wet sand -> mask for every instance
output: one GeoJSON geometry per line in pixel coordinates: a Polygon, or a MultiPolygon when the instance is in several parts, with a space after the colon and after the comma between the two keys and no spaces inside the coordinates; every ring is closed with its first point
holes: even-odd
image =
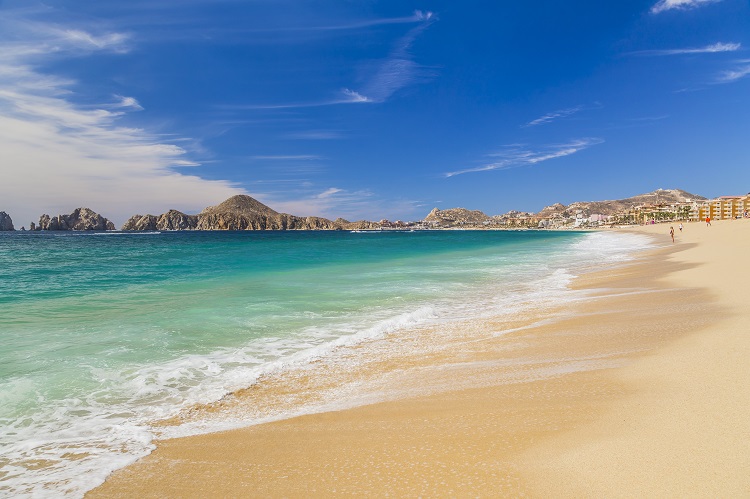
{"type": "MultiPolygon", "coordinates": [[[[685,225],[672,246],[666,225],[634,228],[670,242],[665,248],[650,252],[631,264],[585,275],[574,283],[584,292],[580,301],[561,310],[544,310],[511,324],[490,319],[465,323],[471,339],[450,340],[427,355],[372,358],[354,376],[364,384],[379,380],[388,393],[399,394],[385,401],[344,410],[308,415],[221,433],[159,441],[157,451],[115,474],[87,497],[178,497],[446,496],[614,497],[619,496],[749,496],[750,490],[750,308],[748,302],[750,239],[750,220],[685,225]]],[[[197,413],[241,410],[242,406],[294,396],[313,397],[327,379],[340,379],[323,364],[306,379],[272,379],[212,407],[198,408],[197,413]]],[[[434,336],[435,331],[417,331],[411,341],[434,336]]]]}

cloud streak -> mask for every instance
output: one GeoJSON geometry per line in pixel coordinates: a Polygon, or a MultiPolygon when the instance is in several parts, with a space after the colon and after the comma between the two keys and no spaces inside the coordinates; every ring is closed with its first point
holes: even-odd
{"type": "Polygon", "coordinates": [[[738,43],[714,43],[704,47],[679,49],[653,50],[648,50],[631,52],[632,55],[655,56],[684,55],[682,54],[708,54],[730,52],[740,50],[742,44],[738,43]]]}
{"type": "Polygon", "coordinates": [[[481,166],[444,173],[444,177],[448,178],[469,173],[475,173],[496,170],[501,170],[525,166],[531,166],[546,161],[571,155],[595,145],[603,143],[604,139],[594,138],[584,138],[571,141],[567,143],[551,145],[536,149],[530,149],[517,145],[507,146],[504,151],[488,155],[493,160],[481,166]]]}
{"type": "Polygon", "coordinates": [[[584,108],[581,106],[575,106],[577,107],[568,108],[555,111],[547,114],[529,122],[521,126],[525,128],[532,127],[547,124],[553,121],[560,119],[565,118],[577,113],[584,108]]]}
{"type": "Polygon", "coordinates": [[[733,68],[735,69],[725,71],[720,74],[716,81],[718,83],[728,83],[736,81],[750,75],[750,59],[736,61],[737,67],[733,68]]]}
{"type": "MultiPolygon", "coordinates": [[[[399,90],[417,81],[425,76],[421,66],[414,62],[409,50],[416,38],[438,19],[432,12],[415,11],[413,16],[402,18],[397,18],[398,22],[419,24],[398,40],[393,49],[386,58],[373,65],[374,69],[364,85],[360,89],[345,88],[341,89],[332,98],[306,102],[271,104],[235,105],[224,107],[233,110],[264,110],[310,108],[336,105],[349,104],[383,103],[399,90]]],[[[394,19],[369,22],[352,25],[356,27],[360,27],[386,23],[393,23],[394,19]]]]}
{"type": "Polygon", "coordinates": [[[653,14],[657,14],[666,11],[676,9],[683,10],[695,8],[712,3],[716,3],[723,0],[660,0],[651,8],[650,12],[653,14]]]}
{"type": "Polygon", "coordinates": [[[417,81],[422,75],[421,67],[414,62],[409,50],[416,38],[438,19],[432,12],[415,11],[415,17],[420,23],[399,40],[387,58],[379,63],[375,72],[369,81],[364,85],[362,89],[354,93],[363,99],[361,102],[384,102],[400,89],[417,81]]]}
{"type": "Polygon", "coordinates": [[[319,160],[324,159],[317,155],[255,155],[250,159],[257,160],[287,161],[306,161],[319,160]]]}

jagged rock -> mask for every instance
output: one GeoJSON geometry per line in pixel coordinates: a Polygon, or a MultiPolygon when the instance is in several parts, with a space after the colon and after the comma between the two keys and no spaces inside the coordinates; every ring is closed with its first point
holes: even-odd
{"type": "Polygon", "coordinates": [[[230,198],[219,205],[204,209],[198,216],[198,223],[196,229],[201,230],[336,230],[342,228],[337,224],[327,219],[318,217],[299,217],[283,213],[279,213],[249,196],[245,195],[238,195],[230,198]]]}
{"type": "Polygon", "coordinates": [[[53,231],[64,230],[82,231],[99,230],[115,230],[115,226],[112,222],[90,209],[81,207],[75,210],[69,215],[59,215],[54,217],[44,214],[40,217],[38,225],[35,230],[49,230],[53,231]]]}
{"type": "Polygon", "coordinates": [[[30,223],[30,229],[28,230],[32,231],[35,231],[36,229],[36,224],[33,222],[30,223]]]}
{"type": "Polygon", "coordinates": [[[5,211],[0,211],[0,231],[14,231],[13,223],[11,218],[5,211]]]}
{"type": "Polygon", "coordinates": [[[156,227],[157,217],[153,215],[142,215],[138,214],[129,218],[121,228],[122,231],[153,231],[157,230],[156,227]]]}
{"type": "Polygon", "coordinates": [[[296,230],[342,230],[375,229],[382,227],[378,223],[366,221],[350,222],[342,218],[333,221],[319,217],[300,217],[278,212],[247,195],[237,195],[216,206],[208,207],[197,215],[187,215],[174,209],[162,215],[133,215],[122,227],[122,231],[187,230],[296,230]]]}
{"type": "Polygon", "coordinates": [[[470,210],[463,208],[456,208],[441,210],[434,208],[427,216],[424,221],[431,224],[438,224],[442,226],[467,225],[480,225],[491,220],[491,217],[478,210],[470,210]]]}
{"type": "Polygon", "coordinates": [[[142,231],[191,230],[196,228],[198,223],[198,215],[188,215],[176,210],[169,210],[168,212],[158,216],[150,215],[134,215],[123,225],[121,230],[126,231],[142,231]]]}

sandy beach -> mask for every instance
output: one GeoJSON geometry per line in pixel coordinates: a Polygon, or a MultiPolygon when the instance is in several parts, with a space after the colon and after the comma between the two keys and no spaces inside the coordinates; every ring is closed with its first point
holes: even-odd
{"type": "MultiPolygon", "coordinates": [[[[486,496],[577,497],[750,497],[750,314],[747,291],[750,248],[750,220],[686,224],[672,245],[667,224],[626,229],[659,237],[666,244],[625,265],[587,274],[573,283],[583,298],[565,310],[545,310],[511,324],[489,321],[465,323],[466,329],[510,332],[479,335],[472,342],[459,341],[424,357],[400,357],[364,363],[362,379],[387,378],[401,396],[382,402],[339,411],[314,414],[220,433],[160,441],[154,453],[115,474],[86,497],[239,497],[420,496],[443,497],[486,496]]],[[[312,394],[326,378],[324,371],[305,380],[272,379],[212,407],[198,408],[195,413],[228,410],[289,394],[292,386],[312,394]]],[[[421,330],[412,341],[431,332],[421,330]]]]}

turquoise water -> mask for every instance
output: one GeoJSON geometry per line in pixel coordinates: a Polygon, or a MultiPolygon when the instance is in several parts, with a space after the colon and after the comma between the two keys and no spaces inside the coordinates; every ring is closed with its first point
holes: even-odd
{"type": "Polygon", "coordinates": [[[260,376],[320,358],[339,346],[384,336],[411,326],[450,318],[507,312],[533,294],[560,300],[572,276],[589,267],[623,259],[648,243],[637,236],[595,233],[466,231],[358,233],[338,232],[145,233],[17,233],[0,235],[0,493],[6,495],[77,496],[101,482],[109,472],[149,452],[153,435],[148,423],[173,415],[188,405],[216,401],[228,392],[252,385],[260,376]]]}

